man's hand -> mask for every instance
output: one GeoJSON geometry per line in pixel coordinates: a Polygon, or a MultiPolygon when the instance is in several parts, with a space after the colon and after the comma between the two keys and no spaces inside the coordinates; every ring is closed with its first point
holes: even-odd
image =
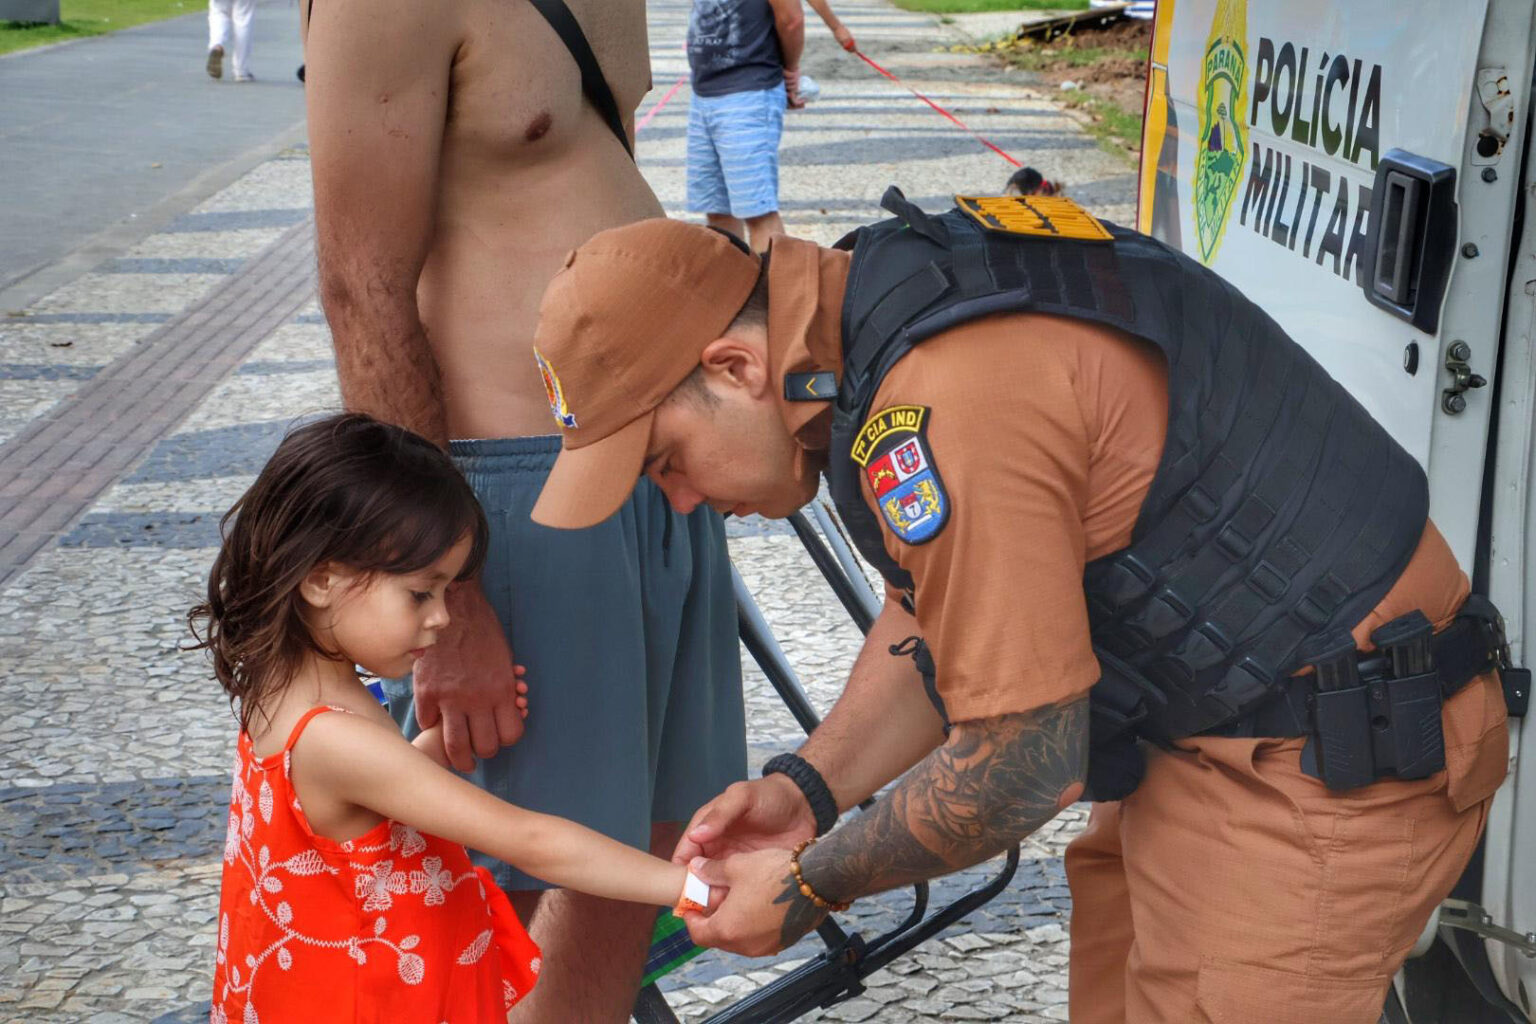
{"type": "Polygon", "coordinates": [[[510,650],[500,624],[476,582],[470,581],[449,587],[448,600],[451,622],[439,639],[416,664],[413,675],[416,717],[423,730],[442,722],[444,748],[451,765],[461,771],[472,771],[476,758],[490,758],[502,747],[514,744],[522,737],[526,698],[522,697],[510,650]]]}
{"type": "Polygon", "coordinates": [[[694,859],[689,869],[710,886],[729,890],[708,918],[689,913],[686,918],[692,940],[699,945],[723,949],[747,956],[767,956],[789,947],[818,924],[827,914],[802,894],[790,865],[790,851],[782,849],[765,849],[720,860],[694,859]]]}
{"type": "Polygon", "coordinates": [[[844,50],[850,52],[855,52],[857,48],[855,40],[850,30],[844,25],[840,23],[833,29],[833,34],[835,39],[844,50]]]}
{"type": "Polygon", "coordinates": [[[801,791],[786,775],[776,773],[761,779],[735,783],[695,814],[674,852],[673,862],[685,864],[698,857],[720,858],[765,849],[787,849],[815,834],[815,818],[801,791]]]}
{"type": "Polygon", "coordinates": [[[784,72],[788,107],[792,109],[802,109],[806,104],[800,95],[800,73],[798,69],[792,69],[785,67],[784,72]]]}

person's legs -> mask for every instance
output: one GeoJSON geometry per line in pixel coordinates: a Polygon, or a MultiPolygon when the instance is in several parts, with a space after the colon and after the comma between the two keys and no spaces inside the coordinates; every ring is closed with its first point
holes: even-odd
{"type": "Polygon", "coordinates": [[[1436,905],[1449,892],[1471,855],[1486,819],[1487,801],[1458,814],[1446,796],[1445,774],[1418,781],[1387,780],[1350,792],[1331,792],[1299,769],[1300,740],[1266,741],[1202,738],[1181,743],[1188,750],[1152,753],[1143,785],[1121,803],[1121,835],[1135,937],[1126,962],[1125,1020],[1198,1024],[1256,1020],[1279,1024],[1376,1024],[1389,983],[1436,905]]]}
{"type": "MultiPolygon", "coordinates": [[[[559,448],[559,437],[453,443],[452,450],[481,501],[491,526],[491,542],[481,585],[509,633],[516,661],[526,666],[531,693],[527,731],[517,746],[479,764],[470,779],[519,806],[575,820],[640,849],[656,838],[652,822],[685,821],[693,807],[668,817],[656,815],[658,765],[669,728],[671,693],[683,623],[695,617],[685,609],[696,587],[688,518],[671,512],[647,480],[616,515],[588,531],[552,530],[532,523],[528,514],[559,448]]],[[[547,885],[510,866],[479,857],[510,896],[544,951],[545,970],[534,994],[518,1005],[513,1021],[624,1021],[635,996],[656,910],[563,892],[532,896],[547,885]]],[[[698,767],[690,776],[702,793],[694,807],[742,776],[742,765],[725,777],[706,760],[719,743],[709,735],[726,731],[713,723],[677,745],[698,767]]],[[[409,735],[417,732],[408,679],[385,682],[391,712],[409,735]]],[[[737,744],[744,762],[738,661],[718,684],[735,688],[737,744]]],[[[716,536],[723,561],[723,526],[716,536]]],[[[675,829],[659,838],[675,842],[675,829]]]]}
{"type": "Polygon", "coordinates": [[[233,0],[231,18],[233,33],[233,70],[236,80],[246,79],[250,76],[249,62],[252,40],[252,24],[255,8],[255,0],[233,0]]]}
{"type": "Polygon", "coordinates": [[[747,224],[740,219],[727,214],[717,213],[707,213],[706,222],[709,226],[729,233],[745,242],[749,240],[747,224]]]}
{"type": "Polygon", "coordinates": [[[686,191],[688,212],[704,214],[709,225],[729,232],[745,240],[745,228],[740,220],[731,216],[729,199],[711,131],[712,98],[695,95],[690,101],[686,140],[686,191]]]}
{"type": "Polygon", "coordinates": [[[782,136],[786,89],[781,85],[770,89],[732,94],[723,98],[714,120],[713,137],[729,200],[729,213],[746,223],[746,237],[755,251],[765,250],[774,235],[785,233],[779,211],[778,184],[779,168],[778,150],[782,136]]]}
{"type": "Polygon", "coordinates": [[[649,625],[647,638],[652,704],[665,709],[651,752],[654,781],[651,814],[652,821],[687,823],[698,808],[746,775],[745,717],[737,608],[722,516],[705,506],[684,517],[672,510],[661,490],[643,479],[634,500],[647,502],[654,517],[666,517],[673,524],[660,549],[651,548],[646,586],[653,587],[658,579],[685,583],[684,600],[658,607],[649,625]]]}
{"type": "Polygon", "coordinates": [[[1134,937],[1120,834],[1119,803],[1100,803],[1093,805],[1088,826],[1067,848],[1064,864],[1072,896],[1070,960],[1069,965],[1069,1018],[1076,1024],[1122,1024],[1125,1020],[1125,967],[1134,937]]]}
{"type": "Polygon", "coordinates": [[[745,222],[751,247],[757,252],[765,251],[774,237],[786,233],[785,227],[779,212],[775,211],[758,217],[749,218],[745,222]]]}
{"type": "Polygon", "coordinates": [[[209,47],[206,68],[209,75],[216,79],[221,78],[225,44],[228,42],[231,28],[231,6],[234,0],[209,0],[208,14],[209,28],[209,47]]]}

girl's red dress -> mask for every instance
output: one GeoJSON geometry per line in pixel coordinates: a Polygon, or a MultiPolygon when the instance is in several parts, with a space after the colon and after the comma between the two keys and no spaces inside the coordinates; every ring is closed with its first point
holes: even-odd
{"type": "Polygon", "coordinates": [[[245,732],[239,736],[226,838],[211,1022],[215,1024],[265,1024],[335,1022],[410,1024],[504,1024],[507,1009],[534,986],[541,955],[487,871],[472,865],[464,847],[387,819],[359,838],[340,843],[313,833],[295,794],[290,775],[290,753],[302,730],[315,716],[333,708],[318,707],[303,715],[280,753],[258,759],[245,732]]]}

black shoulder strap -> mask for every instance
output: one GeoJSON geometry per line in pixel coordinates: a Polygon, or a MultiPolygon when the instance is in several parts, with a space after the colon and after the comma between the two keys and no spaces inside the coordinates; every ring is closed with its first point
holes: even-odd
{"type": "Polygon", "coordinates": [[[558,34],[580,69],[584,94],[606,121],[612,131],[633,158],[633,151],[614,97],[600,66],[577,20],[563,0],[531,0],[532,4],[558,34]]]}

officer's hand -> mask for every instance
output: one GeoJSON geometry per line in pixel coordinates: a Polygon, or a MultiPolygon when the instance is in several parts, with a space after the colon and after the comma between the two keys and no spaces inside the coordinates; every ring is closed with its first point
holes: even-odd
{"type": "Polygon", "coordinates": [[[691,937],[697,945],[718,948],[748,956],[768,956],[793,944],[822,920],[826,912],[801,895],[790,865],[790,851],[783,849],[766,849],[721,860],[695,859],[689,869],[715,891],[726,890],[725,898],[706,917],[692,913],[685,916],[691,937]]]}
{"type": "Polygon", "coordinates": [[[674,852],[673,862],[685,864],[697,857],[719,858],[764,849],[788,849],[816,834],[814,815],[799,788],[786,775],[775,773],[761,779],[735,783],[695,814],[674,852]]]}
{"type": "Polygon", "coordinates": [[[451,764],[460,771],[472,771],[476,758],[490,758],[501,748],[515,743],[523,736],[527,685],[521,682],[502,628],[477,583],[472,581],[451,586],[448,593],[450,624],[416,664],[413,673],[416,717],[423,730],[442,722],[444,750],[451,764]]]}

